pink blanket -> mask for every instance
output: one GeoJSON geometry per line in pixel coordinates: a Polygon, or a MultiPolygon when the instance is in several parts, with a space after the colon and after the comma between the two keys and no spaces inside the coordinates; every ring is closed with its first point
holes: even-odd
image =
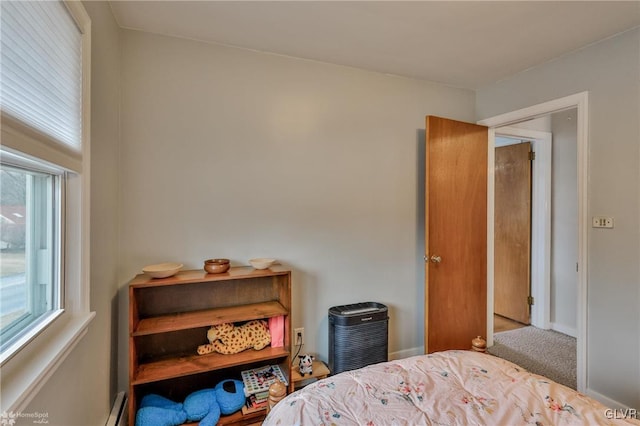
{"type": "Polygon", "coordinates": [[[494,425],[604,425],[611,424],[640,425],[640,421],[629,418],[623,419],[620,411],[611,410],[598,402],[571,389],[538,375],[531,374],[514,364],[491,355],[467,351],[448,351],[373,365],[358,370],[346,372],[316,382],[288,396],[276,405],[265,420],[264,425],[494,425]]]}

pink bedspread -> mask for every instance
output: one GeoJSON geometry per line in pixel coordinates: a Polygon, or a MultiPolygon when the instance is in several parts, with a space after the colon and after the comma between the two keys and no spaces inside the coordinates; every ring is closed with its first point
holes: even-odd
{"type": "Polygon", "coordinates": [[[275,406],[265,420],[264,425],[493,425],[604,425],[609,424],[640,425],[640,420],[622,419],[620,410],[614,412],[596,401],[571,389],[538,375],[531,374],[514,364],[493,356],[469,351],[447,351],[373,365],[358,370],[342,373],[314,383],[288,396],[275,406]]]}

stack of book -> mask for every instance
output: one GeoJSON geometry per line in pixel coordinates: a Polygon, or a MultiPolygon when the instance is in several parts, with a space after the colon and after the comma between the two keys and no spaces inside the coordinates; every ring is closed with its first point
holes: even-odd
{"type": "Polygon", "coordinates": [[[247,414],[267,409],[269,391],[269,386],[277,380],[280,380],[283,384],[287,385],[288,383],[282,371],[278,365],[270,365],[266,366],[247,370],[241,372],[246,399],[246,403],[242,410],[243,414],[247,414]]]}

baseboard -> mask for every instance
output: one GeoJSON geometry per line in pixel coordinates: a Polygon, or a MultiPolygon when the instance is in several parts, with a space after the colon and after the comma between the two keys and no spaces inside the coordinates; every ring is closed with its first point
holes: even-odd
{"type": "Polygon", "coordinates": [[[601,394],[591,389],[587,388],[585,394],[590,397],[600,402],[604,405],[610,408],[618,410],[629,410],[630,408],[625,405],[620,403],[601,394]]]}
{"type": "Polygon", "coordinates": [[[394,360],[406,358],[413,356],[420,355],[424,354],[424,348],[422,347],[414,347],[416,348],[412,348],[391,353],[389,353],[388,358],[389,356],[389,360],[394,360]]]}
{"type": "Polygon", "coordinates": [[[572,327],[570,327],[557,323],[552,322],[550,325],[551,329],[558,332],[568,335],[574,338],[577,338],[577,329],[572,327]]]}

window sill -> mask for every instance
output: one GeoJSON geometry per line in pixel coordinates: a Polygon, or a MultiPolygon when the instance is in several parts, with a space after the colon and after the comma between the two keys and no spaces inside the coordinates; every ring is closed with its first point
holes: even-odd
{"type": "Polygon", "coordinates": [[[0,412],[19,412],[23,410],[71,352],[86,333],[89,325],[95,316],[95,312],[88,312],[84,313],[64,313],[3,365],[0,370],[2,381],[0,396],[0,412]]]}

